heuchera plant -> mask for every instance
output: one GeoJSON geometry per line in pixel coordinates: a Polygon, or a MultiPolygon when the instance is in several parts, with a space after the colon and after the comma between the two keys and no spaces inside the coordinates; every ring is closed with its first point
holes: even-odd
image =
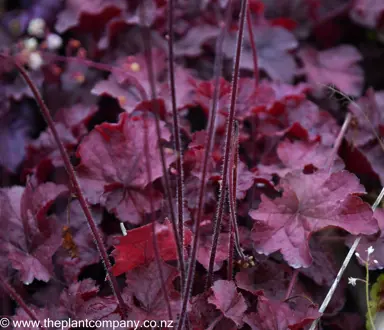
{"type": "Polygon", "coordinates": [[[225,0],[176,1],[172,0],[38,1],[4,1],[1,9],[0,50],[0,280],[1,314],[15,320],[171,320],[176,329],[251,329],[255,330],[318,329],[364,329],[366,314],[370,330],[381,323],[380,280],[372,292],[369,313],[364,302],[370,299],[347,284],[361,277],[375,281],[384,265],[384,214],[377,198],[384,182],[384,86],[381,80],[384,6],[381,1],[325,0],[321,1],[225,0]],[[338,276],[339,269],[349,248],[370,259],[348,257],[338,276]]]}

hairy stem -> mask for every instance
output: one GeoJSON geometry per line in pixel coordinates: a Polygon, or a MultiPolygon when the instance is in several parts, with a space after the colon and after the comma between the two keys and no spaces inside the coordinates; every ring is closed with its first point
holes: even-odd
{"type": "MultiPolygon", "coordinates": [[[[163,270],[162,268],[160,255],[157,242],[156,229],[156,221],[154,208],[153,201],[152,190],[149,196],[151,217],[152,229],[152,240],[155,256],[155,258],[160,278],[161,284],[162,293],[166,303],[169,320],[173,320],[169,299],[165,285],[165,280],[163,270]]],[[[152,172],[151,168],[149,152],[148,125],[148,112],[145,112],[144,117],[144,122],[143,120],[144,126],[144,148],[146,163],[146,170],[147,174],[148,182],[152,182],[152,172]]]]}
{"type": "MultiPolygon", "coordinates": [[[[161,135],[159,113],[159,107],[156,101],[157,96],[155,78],[153,66],[153,62],[151,44],[151,33],[149,28],[143,28],[143,37],[145,52],[145,59],[148,72],[148,76],[150,84],[151,98],[154,102],[153,101],[155,116],[155,124],[156,132],[158,143],[163,173],[162,181],[165,188],[165,192],[170,215],[173,233],[174,235],[177,248],[178,260],[179,265],[183,265],[183,246],[181,245],[180,238],[178,234],[177,222],[176,220],[172,198],[172,194],[171,190],[169,177],[164,150],[161,144],[161,135]]],[[[145,16],[144,7],[142,4],[140,12],[141,16],[141,21],[145,23],[145,16]]]]}
{"type": "Polygon", "coordinates": [[[241,49],[244,31],[244,27],[248,0],[242,0],[239,22],[240,23],[237,40],[232,82],[231,98],[229,112],[229,117],[227,123],[223,162],[223,167],[220,185],[220,194],[217,206],[216,215],[214,223],[214,231],[207,279],[206,288],[211,286],[213,274],[213,270],[221,224],[224,210],[225,192],[227,181],[229,161],[230,147],[231,147],[232,131],[235,115],[235,109],[238,86],[238,79],[240,68],[240,63],[241,49]]]}
{"type": "Polygon", "coordinates": [[[191,254],[186,281],[183,298],[180,317],[177,330],[181,330],[183,328],[186,318],[188,302],[191,294],[195,270],[197,251],[199,243],[200,225],[202,217],[205,200],[205,193],[208,170],[209,156],[211,152],[214,141],[217,106],[219,97],[219,85],[223,59],[222,47],[226,32],[226,30],[230,24],[232,12],[232,0],[230,0],[227,7],[224,27],[216,43],[216,56],[214,66],[214,78],[215,76],[213,98],[208,119],[208,133],[207,135],[205,152],[203,158],[202,174],[200,184],[199,190],[196,216],[194,218],[194,236],[191,254]]]}
{"type": "Polygon", "coordinates": [[[94,238],[97,247],[107,272],[107,277],[111,285],[111,287],[120,307],[121,312],[126,319],[127,315],[127,309],[119,289],[117,281],[111,270],[112,265],[110,261],[100,233],[90,211],[89,206],[83,194],[80,184],[70,160],[69,156],[60,138],[53,121],[52,117],[37,88],[24,68],[16,62],[14,62],[21,75],[31,90],[40,108],[42,114],[57,144],[72,186],[81,206],[94,238]]]}
{"type": "MultiPolygon", "coordinates": [[[[340,269],[334,281],[323,302],[319,309],[319,312],[322,313],[325,311],[338,285],[342,277],[344,272],[356,250],[357,247],[361,239],[361,236],[358,236],[353,243],[340,269]]],[[[372,211],[374,211],[380,203],[384,196],[384,186],[376,200],[372,206],[372,211]]],[[[315,330],[319,319],[312,322],[312,324],[309,330],[315,330]]]]}
{"type": "MultiPolygon", "coordinates": [[[[3,289],[20,307],[24,309],[24,310],[32,320],[39,322],[39,320],[37,316],[31,308],[27,305],[23,299],[5,279],[0,275],[0,284],[3,289]]],[[[40,325],[39,327],[41,330],[45,330],[46,328],[40,325]]]]}
{"type": "MultiPolygon", "coordinates": [[[[238,155],[238,140],[239,130],[238,123],[239,122],[235,121],[233,129],[233,137],[231,145],[231,161],[229,171],[229,180],[228,184],[229,200],[230,215],[229,228],[229,256],[227,276],[228,280],[232,280],[233,268],[233,255],[235,228],[237,231],[236,210],[236,199],[237,177],[238,155]]],[[[238,234],[238,232],[235,233],[238,234]]]]}
{"type": "Polygon", "coordinates": [[[229,182],[228,184],[229,198],[230,222],[232,227],[232,231],[234,236],[234,246],[240,258],[247,259],[240,245],[240,237],[237,223],[236,214],[236,207],[237,198],[236,194],[237,188],[238,166],[239,144],[239,128],[238,123],[239,122],[235,121],[234,126],[233,139],[231,149],[231,163],[229,171],[229,182]]]}
{"type": "MultiPolygon", "coordinates": [[[[183,247],[184,237],[184,214],[183,210],[184,202],[184,193],[183,186],[184,182],[183,163],[183,159],[180,134],[179,115],[177,109],[176,99],[175,82],[174,61],[173,42],[174,44],[173,31],[173,0],[168,0],[168,32],[169,72],[169,76],[171,92],[173,125],[173,132],[175,148],[177,155],[176,165],[177,175],[177,203],[178,225],[178,233],[181,244],[183,247]]],[[[181,292],[183,293],[185,282],[185,270],[183,250],[181,250],[182,255],[180,259],[181,287],[181,292]]]]}

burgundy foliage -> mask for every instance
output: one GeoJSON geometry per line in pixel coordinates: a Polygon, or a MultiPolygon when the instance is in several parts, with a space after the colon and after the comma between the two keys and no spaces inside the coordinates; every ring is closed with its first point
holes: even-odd
{"type": "Polygon", "coordinates": [[[328,308],[321,314],[318,310],[337,273],[348,248],[360,235],[359,258],[352,258],[351,277],[362,277],[367,257],[373,279],[384,267],[384,213],[381,205],[373,213],[371,206],[384,182],[384,85],[381,79],[384,1],[353,0],[248,0],[251,35],[246,22],[239,65],[240,71],[234,117],[238,131],[238,161],[231,160],[226,191],[220,191],[232,89],[233,66],[239,23],[240,0],[173,1],[173,55],[176,105],[173,109],[168,47],[168,0],[36,0],[32,1],[3,1],[0,12],[2,24],[0,35],[0,270],[0,314],[18,320],[36,319],[134,321],[173,319],[176,328],[185,294],[180,280],[187,273],[194,241],[196,245],[196,263],[190,298],[185,304],[189,329],[307,330],[312,321],[322,317],[318,329],[363,329],[366,310],[360,305],[365,298],[343,278],[328,308]],[[103,254],[97,248],[75,186],[70,181],[51,126],[54,126],[73,166],[97,229],[113,266],[109,269],[116,278],[117,295],[108,284],[103,254]],[[26,69],[50,110],[53,122],[48,126],[40,115],[34,95],[10,59],[26,69]],[[175,134],[180,134],[182,152],[184,201],[179,202],[176,188],[179,173],[175,134]],[[207,149],[208,123],[213,101],[218,101],[212,149],[207,149]],[[197,218],[205,151],[209,151],[201,220],[197,218]],[[225,194],[222,224],[215,233],[216,210],[220,193],[225,194]],[[343,136],[338,136],[348,112],[353,117],[343,136]],[[153,64],[153,82],[148,71],[148,40],[153,64]],[[225,26],[226,8],[232,3],[230,26],[225,26]],[[14,304],[6,282],[20,295],[14,304]],[[215,234],[218,238],[215,259],[210,256],[215,234]],[[182,208],[184,223],[172,223],[182,208]],[[179,128],[175,133],[173,110],[178,114],[179,128]],[[218,78],[214,60],[223,59],[218,78]],[[225,31],[220,54],[215,45],[225,31]],[[178,254],[183,253],[186,270],[178,262],[178,254]],[[197,242],[194,229],[198,220],[200,234],[197,242]],[[234,221],[230,215],[229,202],[235,209],[234,221]],[[212,278],[212,286],[206,286],[207,278],[212,278]],[[211,262],[214,274],[208,274],[211,262]],[[375,250],[368,256],[370,246],[375,250]]]}

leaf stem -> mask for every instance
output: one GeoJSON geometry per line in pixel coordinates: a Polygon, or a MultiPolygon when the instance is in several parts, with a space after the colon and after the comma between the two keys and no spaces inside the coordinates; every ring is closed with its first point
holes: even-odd
{"type": "Polygon", "coordinates": [[[194,236],[192,248],[186,281],[183,298],[180,316],[177,328],[177,330],[183,329],[187,313],[187,307],[191,293],[195,271],[195,267],[198,247],[199,243],[200,225],[203,213],[205,198],[206,181],[207,177],[209,158],[214,141],[217,106],[219,97],[220,87],[219,83],[223,60],[223,56],[222,47],[226,32],[227,29],[230,24],[232,12],[232,0],[229,0],[226,11],[225,26],[222,30],[216,42],[216,56],[214,64],[214,78],[215,76],[213,97],[208,119],[208,132],[206,142],[206,146],[203,160],[202,173],[199,190],[197,208],[194,225],[194,236]]]}
{"type": "Polygon", "coordinates": [[[88,223],[94,238],[97,247],[107,272],[107,277],[111,285],[112,290],[119,304],[122,315],[126,320],[127,314],[126,306],[122,297],[120,291],[117,281],[111,270],[112,265],[110,261],[100,233],[90,211],[88,204],[84,196],[78,179],[67,152],[60,138],[48,108],[44,102],[36,86],[33,82],[24,68],[18,63],[15,60],[14,63],[23,78],[31,90],[44,118],[48,125],[57,144],[72,186],[78,199],[88,223]]]}
{"type": "MultiPolygon", "coordinates": [[[[237,224],[236,213],[236,198],[237,178],[238,156],[238,139],[239,131],[238,122],[235,120],[233,130],[233,137],[231,145],[231,155],[230,157],[231,161],[229,171],[229,180],[228,184],[229,200],[230,217],[229,226],[229,256],[227,276],[228,280],[232,280],[233,274],[233,255],[234,241],[236,238],[237,246],[236,246],[239,250],[239,241],[237,224]]],[[[242,253],[241,248],[238,252],[242,253]]]]}
{"type": "Polygon", "coordinates": [[[236,251],[241,259],[245,260],[247,258],[243,252],[240,243],[240,238],[239,233],[236,216],[236,208],[237,198],[236,193],[237,189],[238,165],[239,142],[238,140],[239,134],[239,130],[238,121],[234,121],[233,138],[231,149],[231,162],[229,170],[229,184],[228,182],[229,199],[230,221],[234,238],[234,244],[236,251]]]}
{"type": "MultiPolygon", "coordinates": [[[[165,280],[164,275],[161,264],[161,260],[157,242],[156,229],[156,221],[154,208],[153,201],[152,191],[150,191],[149,196],[151,217],[152,229],[152,240],[155,256],[155,258],[160,278],[162,293],[165,300],[169,319],[173,320],[169,299],[165,285],[165,280]]],[[[149,150],[148,127],[148,112],[145,111],[143,120],[144,132],[144,150],[146,162],[146,170],[147,174],[148,182],[152,182],[152,173],[150,161],[149,150]]]]}
{"type": "Polygon", "coordinates": [[[231,145],[232,133],[232,129],[235,117],[235,109],[238,86],[238,80],[240,68],[240,59],[246,14],[248,0],[243,0],[241,5],[239,21],[240,25],[237,38],[236,51],[234,63],[233,75],[232,82],[231,99],[229,111],[229,117],[227,123],[223,162],[223,167],[220,185],[220,195],[216,210],[216,215],[214,223],[214,231],[207,279],[206,288],[210,287],[212,282],[214,262],[215,260],[219,236],[224,209],[225,194],[227,181],[229,162],[229,157],[231,145]]]}
{"type": "MultiPolygon", "coordinates": [[[[27,305],[23,299],[14,289],[0,274],[0,284],[3,289],[20,307],[24,309],[24,310],[32,320],[39,322],[41,322],[40,321],[34,311],[27,305]]],[[[39,326],[40,330],[45,330],[46,328],[40,325],[39,326]]]]}
{"type": "MultiPolygon", "coordinates": [[[[161,135],[158,103],[155,101],[157,97],[156,88],[155,78],[153,66],[153,62],[151,46],[151,33],[149,28],[144,27],[143,33],[143,37],[145,52],[145,59],[148,72],[148,76],[150,84],[151,98],[154,102],[155,122],[156,134],[157,136],[163,174],[162,181],[165,188],[165,192],[170,215],[173,233],[174,235],[177,249],[178,261],[180,268],[180,272],[184,261],[183,258],[183,247],[181,244],[179,235],[177,225],[172,198],[172,194],[171,190],[169,177],[164,150],[161,144],[161,135]]],[[[140,13],[142,22],[145,22],[144,2],[142,3],[140,13]]]]}
{"type": "MultiPolygon", "coordinates": [[[[184,194],[184,182],[183,159],[180,134],[179,115],[177,109],[175,85],[174,58],[173,43],[174,43],[173,20],[173,11],[174,7],[173,0],[168,0],[168,44],[169,60],[168,58],[169,66],[169,76],[171,92],[173,125],[173,132],[175,149],[177,154],[176,166],[177,174],[177,203],[178,225],[178,234],[181,245],[184,246],[184,194]]],[[[185,282],[185,270],[183,249],[182,248],[180,262],[181,284],[181,292],[183,293],[185,282]]]]}

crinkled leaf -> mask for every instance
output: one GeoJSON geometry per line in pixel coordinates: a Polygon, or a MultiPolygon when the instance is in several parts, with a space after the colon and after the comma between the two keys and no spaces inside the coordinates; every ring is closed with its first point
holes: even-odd
{"type": "Polygon", "coordinates": [[[365,193],[365,189],[359,182],[356,176],[346,171],[337,172],[330,174],[326,171],[319,171],[310,175],[294,172],[282,178],[281,186],[284,191],[282,197],[271,200],[263,195],[259,209],[250,211],[250,216],[255,220],[252,232],[252,237],[255,243],[256,252],[267,254],[280,250],[285,260],[294,268],[308,267],[312,264],[312,259],[307,241],[313,233],[330,226],[342,228],[353,234],[374,234],[378,228],[377,223],[373,217],[370,206],[362,201],[357,195],[365,193]]]}
{"type": "MultiPolygon", "coordinates": [[[[333,154],[333,149],[323,145],[318,142],[312,142],[298,141],[290,142],[289,140],[285,140],[279,144],[277,148],[277,153],[284,165],[292,170],[300,169],[301,170],[310,165],[318,169],[328,169],[330,165],[329,162],[330,158],[333,154]]],[[[332,171],[340,171],[345,167],[340,157],[337,154],[334,162],[332,159],[332,171]]]]}
{"type": "MultiPolygon", "coordinates": [[[[265,71],[272,79],[284,82],[291,82],[296,74],[297,66],[293,57],[290,53],[298,47],[298,42],[292,33],[282,27],[265,25],[257,25],[253,27],[258,59],[258,66],[265,71]]],[[[243,69],[253,70],[253,57],[248,34],[245,34],[240,64],[243,69]]],[[[231,33],[229,37],[225,38],[223,46],[224,53],[228,58],[233,58],[235,54],[234,50],[236,42],[236,33],[231,33]]]]}
{"type": "Polygon", "coordinates": [[[237,292],[236,284],[232,281],[219,280],[214,283],[212,287],[213,295],[208,298],[208,302],[213,304],[228,318],[235,322],[237,326],[242,326],[244,314],[247,309],[247,305],[244,298],[242,294],[237,292]]]}
{"type": "Polygon", "coordinates": [[[260,296],[257,307],[257,313],[250,313],[245,316],[244,321],[250,326],[252,330],[299,330],[321,316],[321,314],[317,310],[317,306],[313,305],[309,305],[307,310],[305,312],[291,308],[289,304],[284,302],[273,300],[260,296]]]}
{"type": "Polygon", "coordinates": [[[304,65],[304,69],[306,73],[308,80],[317,87],[323,89],[323,85],[332,84],[348,95],[357,96],[361,95],[364,84],[364,76],[362,68],[357,63],[362,59],[362,55],[360,53],[355,47],[348,45],[343,45],[322,51],[318,51],[313,48],[308,47],[300,50],[299,55],[304,65]]]}
{"type": "MultiPolygon", "coordinates": [[[[145,121],[142,115],[133,116],[123,113],[118,124],[105,123],[98,126],[83,139],[78,149],[78,155],[81,159],[81,163],[76,169],[83,186],[84,193],[90,203],[95,204],[99,203],[115,214],[119,219],[136,224],[140,223],[144,214],[150,212],[148,193],[153,194],[154,205],[156,210],[160,207],[161,193],[156,191],[151,187],[146,174],[146,160],[143,143],[145,131],[143,126],[145,121]]],[[[150,116],[148,123],[149,156],[151,165],[153,181],[162,176],[162,171],[154,119],[150,116]]],[[[170,134],[162,121],[160,125],[162,138],[169,141],[170,134]]],[[[166,152],[166,161],[168,165],[174,160],[173,152],[166,152]]]]}
{"type": "MultiPolygon", "coordinates": [[[[373,247],[374,249],[373,253],[368,257],[370,261],[369,266],[370,269],[384,269],[384,209],[375,209],[374,216],[378,223],[380,230],[380,234],[373,236],[366,236],[362,237],[360,242],[356,250],[364,261],[368,258],[367,251],[369,247],[373,247]],[[377,260],[377,263],[373,262],[373,260],[377,260]]],[[[346,240],[346,244],[351,247],[356,238],[355,236],[351,236],[346,240]]],[[[360,258],[356,258],[363,267],[365,264],[360,258]]]]}
{"type": "Polygon", "coordinates": [[[106,296],[100,297],[96,295],[98,293],[99,289],[94,280],[86,279],[82,281],[73,283],[66,289],[64,289],[60,296],[60,301],[61,309],[73,318],[84,319],[97,320],[110,314],[115,311],[117,307],[117,303],[115,298],[106,296]]]}
{"type": "Polygon", "coordinates": [[[28,285],[35,279],[48,282],[53,274],[52,256],[61,245],[61,231],[57,224],[53,221],[46,219],[45,215],[49,207],[60,194],[67,193],[67,187],[63,185],[56,185],[53,183],[45,183],[33,189],[29,186],[25,189],[21,187],[3,188],[0,193],[1,204],[0,209],[2,227],[6,229],[1,236],[3,247],[8,253],[8,257],[11,263],[13,268],[18,270],[22,281],[28,285]]]}
{"type": "MultiPolygon", "coordinates": [[[[138,267],[127,272],[126,275],[126,282],[127,286],[123,294],[136,299],[136,304],[133,299],[128,299],[129,307],[133,308],[131,318],[139,320],[146,314],[147,319],[159,320],[164,319],[168,319],[168,313],[162,290],[162,285],[157,264],[156,261],[152,261],[149,265],[138,267]]],[[[180,301],[173,286],[173,281],[178,275],[178,270],[175,268],[161,261],[160,263],[165,281],[164,285],[171,303],[173,314],[177,313],[180,301]]]]}
{"type": "Polygon", "coordinates": [[[332,146],[340,129],[335,119],[328,112],[320,111],[318,106],[312,102],[306,99],[302,100],[297,100],[294,102],[288,102],[282,110],[276,113],[267,113],[263,112],[258,114],[257,123],[257,132],[262,135],[273,136],[281,136],[288,133],[291,136],[299,138],[303,140],[308,140],[312,141],[318,139],[320,136],[322,144],[332,146]]]}

